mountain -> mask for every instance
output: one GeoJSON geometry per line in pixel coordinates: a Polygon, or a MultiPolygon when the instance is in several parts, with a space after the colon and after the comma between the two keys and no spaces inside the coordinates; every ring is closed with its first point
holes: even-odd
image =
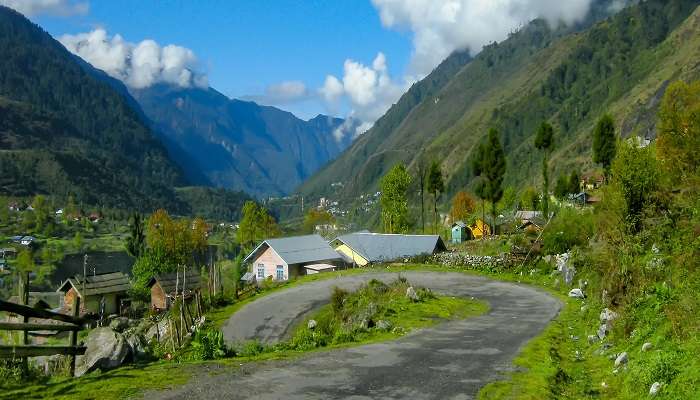
{"type": "Polygon", "coordinates": [[[184,88],[161,84],[131,92],[146,114],[153,122],[154,129],[162,134],[165,142],[174,154],[181,153],[180,164],[188,177],[200,184],[210,184],[218,187],[233,188],[260,196],[274,196],[288,194],[326,163],[334,158],[351,143],[351,135],[345,135],[338,141],[333,133],[345,122],[341,119],[320,115],[308,121],[304,121],[287,112],[271,107],[229,98],[213,89],[184,88]]]}
{"type": "Polygon", "coordinates": [[[541,19],[534,21],[502,42],[488,45],[473,59],[463,52],[453,54],[424,79],[413,86],[373,127],[354,142],[339,158],[322,169],[298,190],[307,197],[327,195],[332,183],[342,182],[342,190],[334,195],[343,198],[352,198],[376,190],[380,178],[397,162],[406,163],[414,174],[419,163],[438,159],[447,178],[449,195],[468,186],[474,177],[469,166],[472,151],[492,126],[498,129],[508,158],[506,184],[518,187],[535,183],[540,177],[541,154],[534,147],[534,134],[542,120],[549,120],[556,128],[556,145],[552,158],[555,174],[576,168],[591,169],[591,133],[596,120],[607,111],[614,116],[622,136],[634,134],[652,136],[659,101],[668,83],[677,79],[692,80],[700,76],[700,26],[697,0],[648,0],[628,7],[605,19],[612,2],[599,0],[587,20],[573,27],[551,27],[541,19]]]}
{"type": "Polygon", "coordinates": [[[186,183],[179,167],[171,161],[166,150],[133,107],[134,102],[115,89],[119,82],[106,83],[107,76],[98,78],[96,70],[91,71],[48,34],[18,13],[8,8],[0,7],[0,133],[0,177],[2,194],[20,196],[46,192],[65,198],[70,192],[81,202],[122,208],[145,209],[164,206],[176,210],[181,207],[172,187],[186,183]]]}

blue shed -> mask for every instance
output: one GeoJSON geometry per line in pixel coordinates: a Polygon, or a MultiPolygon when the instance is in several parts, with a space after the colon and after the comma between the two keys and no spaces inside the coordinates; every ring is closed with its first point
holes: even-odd
{"type": "Polygon", "coordinates": [[[466,223],[462,221],[457,221],[452,225],[451,232],[451,243],[460,243],[469,239],[470,237],[470,232],[468,228],[466,223]]]}

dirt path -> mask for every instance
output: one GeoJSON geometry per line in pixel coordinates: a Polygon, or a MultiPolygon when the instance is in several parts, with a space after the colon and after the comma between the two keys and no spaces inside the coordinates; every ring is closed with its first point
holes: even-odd
{"type": "MultiPolygon", "coordinates": [[[[236,368],[223,368],[213,373],[211,367],[202,369],[187,385],[171,391],[147,394],[146,398],[269,399],[387,398],[394,399],[473,399],[481,387],[512,368],[512,359],[526,342],[538,334],[559,311],[562,303],[549,295],[531,287],[457,273],[421,272],[401,272],[413,284],[430,288],[445,295],[470,296],[487,301],[491,308],[487,314],[462,321],[453,321],[419,331],[395,341],[338,350],[313,353],[293,360],[252,363],[236,368]]],[[[347,276],[301,285],[266,296],[249,304],[233,315],[224,327],[224,334],[229,343],[255,338],[271,344],[283,338],[290,325],[311,310],[328,301],[333,286],[351,289],[373,278],[387,281],[398,278],[398,273],[370,273],[356,276],[347,276]]]]}

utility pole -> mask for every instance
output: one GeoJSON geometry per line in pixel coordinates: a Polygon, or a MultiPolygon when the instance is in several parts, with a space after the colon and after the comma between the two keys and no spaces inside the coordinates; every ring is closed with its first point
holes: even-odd
{"type": "Polygon", "coordinates": [[[301,212],[303,216],[304,210],[304,198],[302,195],[301,200],[301,212]]]}

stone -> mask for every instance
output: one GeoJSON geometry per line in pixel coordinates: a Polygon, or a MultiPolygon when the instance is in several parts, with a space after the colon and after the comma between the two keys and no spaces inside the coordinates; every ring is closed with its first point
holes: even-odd
{"type": "Polygon", "coordinates": [[[419,301],[420,299],[417,293],[413,287],[411,285],[409,288],[408,286],[406,293],[406,297],[415,302],[415,301],[419,301]]]}
{"type": "Polygon", "coordinates": [[[627,364],[628,360],[628,354],[625,352],[620,353],[618,356],[615,360],[615,367],[619,367],[624,365],[627,364]]]}
{"type": "Polygon", "coordinates": [[[648,342],[647,342],[642,345],[642,351],[645,352],[651,350],[653,346],[652,343],[648,342]]]}
{"type": "Polygon", "coordinates": [[[573,288],[568,294],[568,296],[574,298],[578,298],[582,299],[586,297],[585,296],[583,292],[580,288],[573,288]]]}
{"type": "Polygon", "coordinates": [[[317,325],[317,321],[313,320],[315,319],[310,319],[307,324],[307,328],[310,330],[314,330],[315,329],[317,325]]]}
{"type": "Polygon", "coordinates": [[[610,323],[614,320],[617,319],[619,315],[615,312],[607,308],[606,308],[601,311],[600,316],[600,322],[603,323],[610,323]]]}
{"type": "Polygon", "coordinates": [[[140,360],[146,358],[147,354],[147,345],[145,340],[140,334],[134,333],[124,338],[129,346],[131,357],[133,361],[140,360]]]}
{"type": "Polygon", "coordinates": [[[605,338],[608,331],[608,325],[606,324],[601,324],[597,332],[598,337],[602,340],[603,339],[605,338]]]}
{"type": "Polygon", "coordinates": [[[153,324],[146,330],[145,334],[145,338],[150,341],[155,339],[161,341],[168,337],[169,332],[168,331],[169,327],[168,320],[164,318],[158,322],[153,324]]]}
{"type": "Polygon", "coordinates": [[[392,328],[392,323],[386,320],[378,320],[375,326],[376,326],[377,329],[382,330],[388,331],[389,330],[392,328]]]}
{"type": "Polygon", "coordinates": [[[599,341],[601,339],[596,335],[588,335],[587,339],[589,344],[593,344],[599,341]]]}
{"type": "Polygon", "coordinates": [[[125,317],[118,317],[116,318],[115,318],[110,322],[109,327],[115,331],[119,332],[123,332],[125,330],[129,328],[129,319],[125,317]]]}
{"type": "Polygon", "coordinates": [[[94,329],[90,332],[86,340],[86,351],[84,355],[76,357],[76,376],[80,376],[98,369],[103,370],[109,370],[121,366],[125,361],[130,352],[130,346],[121,334],[108,327],[102,327],[94,329]]]}
{"type": "Polygon", "coordinates": [[[654,396],[656,396],[659,392],[661,390],[662,384],[659,382],[654,382],[651,386],[649,391],[649,395],[654,396]]]}

